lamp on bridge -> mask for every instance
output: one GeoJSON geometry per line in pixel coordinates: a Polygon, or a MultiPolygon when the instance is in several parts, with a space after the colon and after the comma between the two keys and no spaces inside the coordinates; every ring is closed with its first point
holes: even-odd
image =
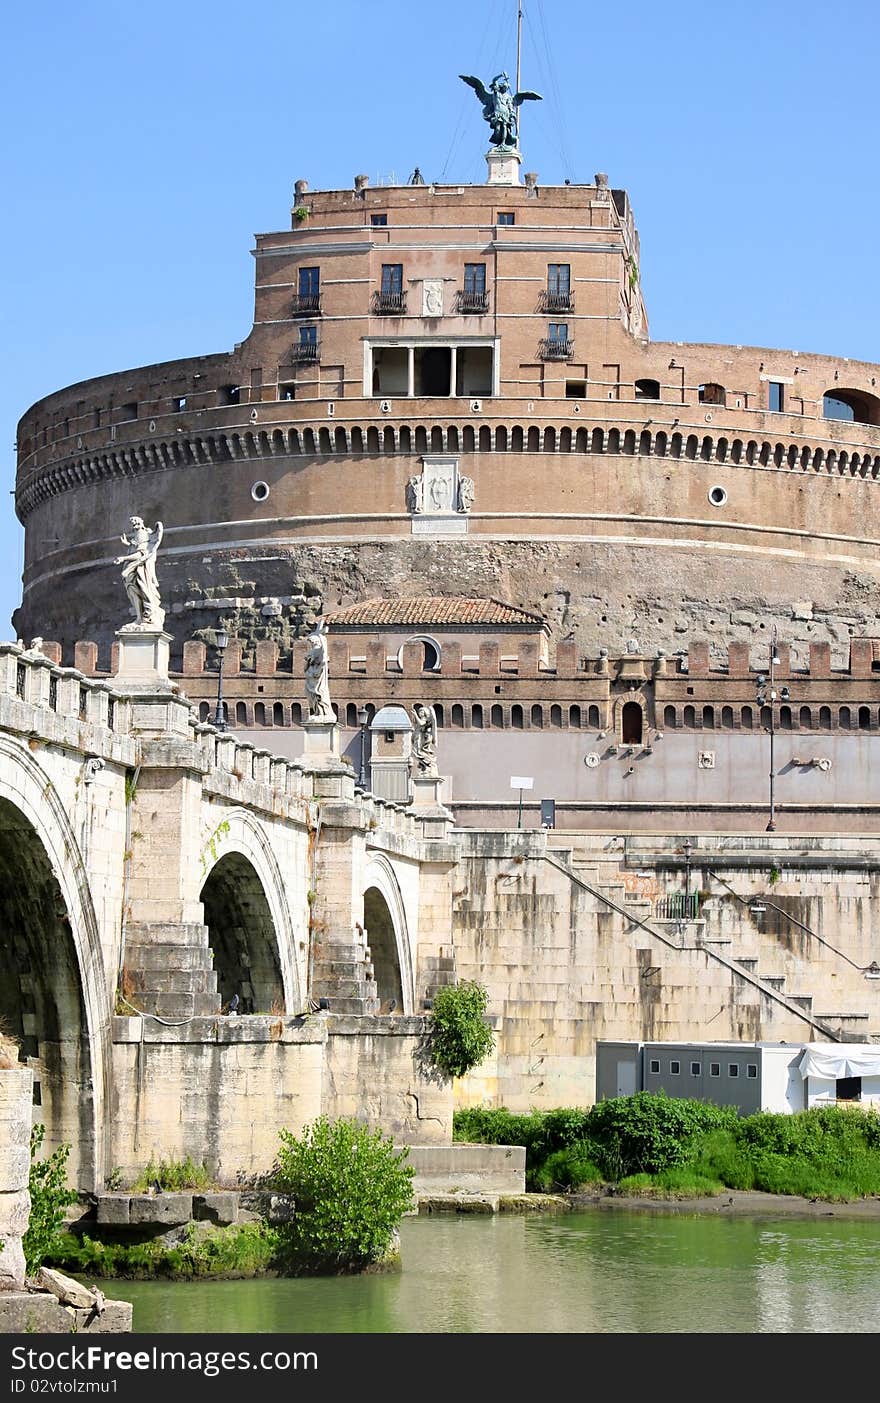
{"type": "Polygon", "coordinates": [[[766,705],[769,712],[770,765],[769,770],[769,820],[766,826],[766,831],[774,831],[776,827],[775,804],[775,706],[778,699],[785,703],[790,702],[790,690],[784,686],[778,693],[775,686],[775,667],[781,663],[777,650],[777,630],[774,624],[770,649],[769,676],[760,673],[756,679],[756,701],[762,712],[766,705]]]}
{"type": "Polygon", "coordinates": [[[223,731],[227,730],[227,723],[222,695],[223,668],[225,652],[230,640],[228,631],[222,626],[216,630],[215,643],[218,653],[218,676],[217,699],[214,720],[213,724],[217,730],[223,731]]]}
{"type": "Polygon", "coordinates": [[[357,721],[360,728],[360,739],[359,762],[358,784],[360,788],[367,790],[366,761],[366,736],[369,714],[365,706],[357,709],[357,721]]]}

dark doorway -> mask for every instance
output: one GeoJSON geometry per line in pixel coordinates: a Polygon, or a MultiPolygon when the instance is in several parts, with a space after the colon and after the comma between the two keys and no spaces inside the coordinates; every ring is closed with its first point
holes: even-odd
{"type": "Polygon", "coordinates": [[[622,713],[622,739],[624,744],[641,744],[643,732],[643,716],[642,709],[637,703],[629,702],[624,705],[622,713]]]}

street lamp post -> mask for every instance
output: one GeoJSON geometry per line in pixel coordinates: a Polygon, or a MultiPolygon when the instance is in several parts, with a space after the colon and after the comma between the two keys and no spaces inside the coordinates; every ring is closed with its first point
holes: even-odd
{"type": "Polygon", "coordinates": [[[222,690],[223,668],[225,651],[229,643],[229,633],[221,626],[216,632],[215,643],[218,653],[218,674],[217,697],[214,721],[214,725],[217,730],[223,731],[227,730],[227,723],[222,696],[222,690]]]}
{"type": "Polygon", "coordinates": [[[686,917],[690,920],[690,896],[691,874],[691,854],[693,846],[689,838],[684,841],[683,847],[685,862],[686,903],[685,904],[686,917]]]}
{"type": "Polygon", "coordinates": [[[778,699],[787,703],[790,699],[790,690],[784,686],[778,694],[775,685],[775,668],[780,662],[777,650],[777,629],[774,624],[770,650],[769,675],[758,674],[756,681],[756,701],[761,709],[769,703],[769,726],[770,748],[769,781],[769,820],[766,826],[766,831],[776,830],[775,807],[775,704],[778,699]]]}
{"type": "Polygon", "coordinates": [[[357,719],[360,729],[360,743],[359,764],[358,785],[366,791],[367,786],[366,763],[366,730],[369,718],[368,710],[363,707],[357,710],[357,719]]]}

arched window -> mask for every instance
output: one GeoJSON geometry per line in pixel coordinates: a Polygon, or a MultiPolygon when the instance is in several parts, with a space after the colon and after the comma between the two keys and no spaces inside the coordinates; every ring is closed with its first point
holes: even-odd
{"type": "Polygon", "coordinates": [[[474,729],[482,729],[484,724],[483,706],[480,704],[473,704],[471,712],[471,727],[474,729]]]}
{"type": "Polygon", "coordinates": [[[695,709],[693,705],[686,705],[683,711],[683,726],[687,728],[695,729],[696,719],[695,709]]]}
{"type": "Polygon", "coordinates": [[[744,706],[741,711],[741,725],[743,729],[753,729],[753,711],[751,706],[744,706]]]}
{"type": "Polygon", "coordinates": [[[664,729],[675,729],[677,724],[676,717],[676,711],[675,706],[670,704],[665,706],[663,716],[663,721],[664,729]]]}
{"type": "Polygon", "coordinates": [[[589,728],[600,729],[600,718],[598,705],[589,705],[588,712],[587,724],[589,728]]]}
{"type": "Polygon", "coordinates": [[[810,707],[802,706],[799,712],[799,724],[801,728],[811,728],[812,724],[812,717],[810,707]]]}
{"type": "Polygon", "coordinates": [[[540,451],[540,432],[537,426],[533,425],[528,429],[527,440],[527,451],[532,452],[536,452],[540,451]]]}
{"type": "Polygon", "coordinates": [[[873,396],[859,391],[835,388],[833,392],[829,391],[823,396],[823,414],[826,419],[869,424],[880,424],[880,400],[873,396]]]}
{"type": "Polygon", "coordinates": [[[490,717],[490,723],[493,728],[503,728],[504,723],[503,716],[503,709],[501,705],[497,704],[493,704],[491,708],[490,717]]]}
{"type": "Polygon", "coordinates": [[[699,403],[710,405],[724,406],[726,403],[726,392],[724,387],[716,383],[708,382],[698,387],[698,395],[699,403]]]}
{"type": "Polygon", "coordinates": [[[444,712],[444,708],[442,704],[438,703],[434,703],[434,707],[435,715],[438,727],[442,727],[445,725],[444,712]]]}
{"type": "Polygon", "coordinates": [[[254,706],[254,722],[256,726],[266,726],[266,710],[264,702],[257,702],[254,706]]]}
{"type": "Polygon", "coordinates": [[[573,705],[569,707],[569,718],[568,723],[570,728],[580,729],[581,725],[581,708],[577,705],[573,705]]]}
{"type": "Polygon", "coordinates": [[[297,726],[301,725],[302,721],[302,704],[299,702],[293,702],[290,709],[291,715],[291,724],[297,726]]]}
{"type": "Polygon", "coordinates": [[[771,707],[765,706],[760,709],[760,723],[763,728],[769,730],[771,726],[771,707]]]}
{"type": "Polygon", "coordinates": [[[784,705],[780,707],[780,728],[784,730],[792,730],[792,712],[790,706],[784,705]]]}
{"type": "Polygon", "coordinates": [[[621,717],[622,731],[622,739],[624,744],[641,744],[643,728],[643,714],[641,706],[633,701],[624,704],[621,717]]]}
{"type": "Polygon", "coordinates": [[[479,451],[488,453],[492,451],[492,432],[488,425],[482,425],[479,431],[479,451]]]}
{"type": "Polygon", "coordinates": [[[832,724],[830,707],[826,706],[822,706],[819,710],[818,728],[822,730],[831,730],[832,724]]]}
{"type": "Polygon", "coordinates": [[[357,705],[350,701],[346,706],[346,726],[354,728],[358,726],[357,715],[357,705]]]}
{"type": "Polygon", "coordinates": [[[511,726],[515,729],[523,729],[523,710],[522,706],[518,704],[514,704],[511,708],[511,726]]]}
{"type": "Polygon", "coordinates": [[[455,728],[463,728],[464,724],[464,713],[462,704],[457,703],[452,705],[451,714],[451,726],[455,728]]]}
{"type": "Polygon", "coordinates": [[[551,706],[550,713],[550,725],[557,728],[562,726],[562,711],[561,706],[555,704],[551,706]]]}
{"type": "Polygon", "coordinates": [[[721,727],[724,729],[732,729],[734,724],[733,719],[733,709],[729,706],[723,706],[721,713],[721,727]]]}
{"type": "Polygon", "coordinates": [[[849,707],[840,707],[838,722],[841,729],[850,729],[851,723],[851,715],[849,707]]]}
{"type": "Polygon", "coordinates": [[[285,724],[283,703],[277,702],[273,704],[273,725],[278,726],[282,726],[285,724]]]}
{"type": "Polygon", "coordinates": [[[245,701],[237,701],[235,710],[236,724],[244,727],[247,723],[247,707],[245,701]]]}
{"type": "Polygon", "coordinates": [[[660,401],[660,383],[656,380],[647,378],[637,380],[634,387],[635,397],[636,400],[643,400],[660,401]]]}
{"type": "Polygon", "coordinates": [[[543,728],[543,709],[540,704],[536,704],[531,707],[530,723],[533,728],[539,729],[543,728]]]}
{"type": "Polygon", "coordinates": [[[869,706],[860,706],[858,710],[858,728],[861,730],[867,730],[871,728],[871,719],[869,706]]]}
{"type": "Polygon", "coordinates": [[[207,722],[210,714],[210,705],[206,702],[201,702],[199,706],[199,718],[200,722],[207,722]]]}
{"type": "Polygon", "coordinates": [[[705,729],[714,729],[715,724],[714,707],[707,705],[703,707],[702,716],[702,724],[705,729]]]}

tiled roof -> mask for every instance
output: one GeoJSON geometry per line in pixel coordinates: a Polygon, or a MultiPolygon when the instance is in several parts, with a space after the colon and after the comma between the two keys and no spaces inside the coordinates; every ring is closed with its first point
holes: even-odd
{"type": "Polygon", "coordinates": [[[543,615],[493,599],[480,599],[456,596],[415,596],[390,599],[374,599],[360,602],[325,615],[329,626],[398,625],[414,626],[441,625],[535,626],[544,624],[543,615]]]}

